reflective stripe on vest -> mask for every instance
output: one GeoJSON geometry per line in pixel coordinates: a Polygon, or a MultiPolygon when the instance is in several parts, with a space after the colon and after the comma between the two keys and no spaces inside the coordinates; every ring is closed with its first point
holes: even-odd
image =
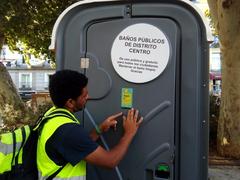
{"type": "MultiPolygon", "coordinates": [[[[66,178],[62,178],[56,177],[52,179],[54,180],[86,180],[86,176],[80,176],[76,177],[66,178]]],[[[42,177],[40,173],[39,174],[39,180],[45,180],[49,177],[42,177]]]]}
{"type": "Polygon", "coordinates": [[[0,165],[1,163],[0,169],[0,173],[7,172],[5,171],[10,171],[12,166],[12,162],[13,162],[13,166],[14,164],[16,162],[11,160],[13,159],[13,141],[14,143],[13,137],[13,133],[15,133],[16,140],[15,147],[16,145],[15,154],[15,158],[17,154],[19,154],[18,158],[18,162],[21,163],[22,163],[22,148],[19,153],[19,150],[21,147],[26,141],[26,140],[30,133],[30,128],[27,124],[26,126],[22,127],[25,132],[26,136],[26,138],[24,142],[22,142],[23,140],[23,136],[21,128],[16,129],[14,132],[10,132],[6,133],[0,135],[0,165]]]}
{"type": "MultiPolygon", "coordinates": [[[[13,143],[12,134],[13,132],[8,132],[8,133],[1,134],[0,137],[0,153],[4,154],[5,155],[12,153],[13,153],[13,143]]],[[[26,142],[26,139],[25,142],[22,142],[22,136],[21,129],[19,128],[14,131],[15,135],[16,133],[16,152],[18,152],[22,144],[26,142]]],[[[30,127],[27,125],[25,126],[24,127],[26,134],[27,138],[28,137],[30,133],[30,127]]]]}
{"type": "MultiPolygon", "coordinates": [[[[81,176],[83,177],[72,177],[71,180],[86,180],[86,176],[81,176]]],[[[61,178],[55,178],[52,180],[70,180],[65,178],[63,178],[65,179],[61,178]]]]}
{"type": "MultiPolygon", "coordinates": [[[[86,174],[81,174],[81,172],[85,171],[85,164],[86,166],[85,161],[81,161],[80,163],[73,167],[69,164],[66,165],[60,172],[57,176],[52,179],[54,180],[85,180],[86,178],[86,174]],[[84,164],[80,164],[83,163],[84,163],[84,164]],[[84,167],[84,171],[83,169],[84,167]],[[74,174],[73,172],[74,170],[74,174]]],[[[38,176],[39,178],[37,179],[41,180],[45,180],[50,176],[42,176],[42,175],[39,171],[39,176],[38,176]]]]}
{"type": "MultiPolygon", "coordinates": [[[[0,140],[0,153],[4,154],[2,155],[7,155],[13,153],[13,144],[8,144],[2,143],[0,140]]],[[[16,143],[16,151],[18,151],[19,150],[21,146],[21,142],[17,142],[19,143],[16,143]]]]}
{"type": "MultiPolygon", "coordinates": [[[[51,113],[55,111],[64,111],[64,113],[66,113],[70,115],[70,117],[74,117],[73,119],[71,118],[71,119],[65,116],[62,116],[54,117],[47,122],[45,124],[43,128],[38,141],[37,152],[37,162],[39,174],[39,180],[44,180],[46,179],[57,171],[61,166],[59,166],[53,162],[47,154],[45,150],[46,143],[47,141],[60,126],[67,123],[75,123],[80,124],[76,119],[72,113],[71,113],[65,109],[57,108],[51,108],[46,114],[46,116],[51,113]]],[[[86,176],[86,161],[82,161],[73,167],[69,163],[64,166],[64,167],[57,175],[54,179],[65,180],[65,179],[72,180],[81,180],[85,178],[86,176]]]]}

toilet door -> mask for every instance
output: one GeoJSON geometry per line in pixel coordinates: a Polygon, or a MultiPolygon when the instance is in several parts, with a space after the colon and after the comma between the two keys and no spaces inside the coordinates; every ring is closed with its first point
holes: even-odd
{"type": "MultiPolygon", "coordinates": [[[[115,169],[111,170],[88,165],[87,180],[151,180],[174,179],[175,163],[174,165],[175,149],[175,125],[178,119],[178,115],[175,108],[178,102],[177,89],[179,84],[178,77],[179,62],[177,57],[178,49],[178,28],[173,20],[166,18],[153,18],[140,18],[110,19],[93,23],[89,25],[86,33],[86,56],[89,66],[84,73],[89,79],[88,89],[90,98],[84,111],[84,126],[89,130],[93,128],[107,117],[115,113],[122,112],[126,115],[128,108],[134,108],[139,109],[140,115],[144,117],[144,120],[122,161],[115,169]]],[[[98,142],[107,149],[110,149],[116,145],[124,133],[121,117],[119,121],[116,131],[112,130],[102,136],[98,142]]]]}

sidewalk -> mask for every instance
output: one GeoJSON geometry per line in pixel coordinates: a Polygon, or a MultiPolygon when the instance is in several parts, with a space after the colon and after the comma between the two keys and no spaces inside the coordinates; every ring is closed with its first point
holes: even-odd
{"type": "Polygon", "coordinates": [[[213,155],[209,157],[209,173],[208,171],[209,176],[209,180],[240,180],[240,160],[236,160],[228,158],[221,157],[216,155],[213,155]]]}
{"type": "Polygon", "coordinates": [[[240,180],[240,166],[228,166],[216,165],[212,165],[210,166],[209,167],[209,180],[240,180]]]}

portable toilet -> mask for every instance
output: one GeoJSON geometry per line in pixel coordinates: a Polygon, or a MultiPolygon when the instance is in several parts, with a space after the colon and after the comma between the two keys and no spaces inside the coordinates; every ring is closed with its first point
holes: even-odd
{"type": "MultiPolygon", "coordinates": [[[[111,170],[99,167],[88,165],[87,180],[94,180],[207,180],[208,168],[208,83],[209,75],[208,54],[210,34],[204,23],[203,17],[190,1],[178,0],[146,0],[144,1],[80,1],[67,8],[59,17],[54,26],[50,48],[55,50],[57,70],[66,69],[76,70],[85,74],[89,79],[88,87],[90,99],[87,104],[85,109],[77,114],[86,129],[90,130],[110,115],[121,111],[125,113],[131,107],[138,108],[144,120],[126,155],[117,167],[111,170]]],[[[118,129],[102,135],[99,143],[107,149],[116,145],[123,133],[122,125],[118,125],[118,129]]]]}

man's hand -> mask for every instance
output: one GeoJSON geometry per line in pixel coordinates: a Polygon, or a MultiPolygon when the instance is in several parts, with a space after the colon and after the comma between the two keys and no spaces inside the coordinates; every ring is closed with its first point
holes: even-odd
{"type": "Polygon", "coordinates": [[[127,135],[132,135],[133,137],[136,133],[138,129],[140,124],[142,123],[143,119],[143,117],[139,118],[138,115],[139,117],[139,111],[137,110],[132,109],[128,111],[127,117],[123,116],[123,127],[125,131],[126,136],[127,135]]]}
{"type": "Polygon", "coordinates": [[[122,112],[115,114],[109,117],[105,120],[98,126],[99,130],[95,129],[94,129],[90,132],[90,136],[92,140],[96,141],[99,137],[100,133],[103,133],[108,131],[110,127],[114,127],[115,130],[116,128],[117,122],[117,118],[121,116],[122,116],[122,112]],[[97,132],[100,130],[102,132],[97,132]]]}
{"type": "Polygon", "coordinates": [[[122,112],[115,114],[109,117],[101,123],[99,127],[102,132],[107,132],[111,126],[112,127],[116,130],[117,120],[118,117],[122,116],[122,112]]]}

